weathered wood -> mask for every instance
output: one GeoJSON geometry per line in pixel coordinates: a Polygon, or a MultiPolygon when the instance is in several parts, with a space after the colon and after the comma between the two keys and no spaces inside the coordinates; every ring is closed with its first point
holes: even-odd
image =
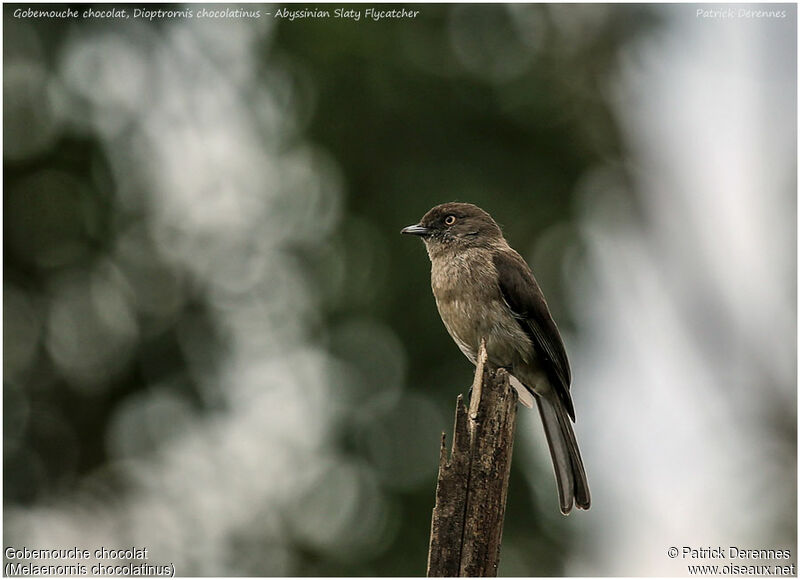
{"type": "Polygon", "coordinates": [[[430,542],[428,558],[428,576],[445,576],[454,577],[459,575],[461,559],[461,542],[463,535],[469,473],[469,435],[467,427],[467,410],[463,402],[463,398],[460,394],[457,399],[452,450],[450,460],[447,456],[446,437],[443,432],[440,452],[439,473],[437,484],[435,506],[432,517],[430,542]]]}
{"type": "Polygon", "coordinates": [[[510,384],[506,370],[489,368],[483,342],[479,351],[469,410],[465,408],[461,395],[457,400],[452,451],[448,460],[443,434],[436,494],[436,503],[433,511],[427,573],[429,577],[482,576],[496,576],[498,566],[516,420],[517,394],[510,384]]]}

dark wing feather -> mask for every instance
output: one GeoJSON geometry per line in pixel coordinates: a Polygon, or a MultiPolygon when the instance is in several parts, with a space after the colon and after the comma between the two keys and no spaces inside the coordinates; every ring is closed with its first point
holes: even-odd
{"type": "Polygon", "coordinates": [[[562,401],[570,417],[574,420],[574,408],[569,391],[571,380],[571,373],[565,349],[560,334],[548,308],[545,300],[532,272],[524,260],[514,250],[509,251],[494,252],[493,261],[498,274],[499,284],[502,295],[515,317],[534,345],[551,383],[562,401]]]}

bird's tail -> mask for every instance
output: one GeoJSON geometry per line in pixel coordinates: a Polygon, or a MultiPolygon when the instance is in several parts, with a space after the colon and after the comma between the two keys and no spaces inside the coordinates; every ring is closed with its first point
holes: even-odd
{"type": "Polygon", "coordinates": [[[581,456],[570,418],[562,404],[556,397],[552,399],[541,396],[535,397],[538,406],[551,455],[557,484],[561,511],[564,515],[568,515],[574,505],[580,509],[589,509],[591,501],[587,479],[581,456]]]}

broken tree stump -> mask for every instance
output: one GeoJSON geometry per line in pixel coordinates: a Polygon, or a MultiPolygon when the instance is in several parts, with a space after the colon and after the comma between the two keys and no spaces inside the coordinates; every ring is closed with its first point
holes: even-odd
{"type": "Polygon", "coordinates": [[[488,368],[485,345],[482,341],[478,356],[469,409],[465,408],[461,394],[457,399],[453,442],[449,460],[443,433],[441,446],[435,505],[433,509],[427,571],[428,577],[449,577],[464,576],[481,577],[497,575],[516,421],[517,393],[510,384],[508,373],[502,369],[488,368]]]}

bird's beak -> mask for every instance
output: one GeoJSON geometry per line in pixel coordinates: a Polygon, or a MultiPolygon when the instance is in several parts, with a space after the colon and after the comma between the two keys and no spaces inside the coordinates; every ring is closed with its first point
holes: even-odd
{"type": "Polygon", "coordinates": [[[429,229],[418,224],[414,225],[408,226],[401,230],[401,234],[405,234],[414,235],[422,237],[427,237],[430,233],[429,229]]]}

